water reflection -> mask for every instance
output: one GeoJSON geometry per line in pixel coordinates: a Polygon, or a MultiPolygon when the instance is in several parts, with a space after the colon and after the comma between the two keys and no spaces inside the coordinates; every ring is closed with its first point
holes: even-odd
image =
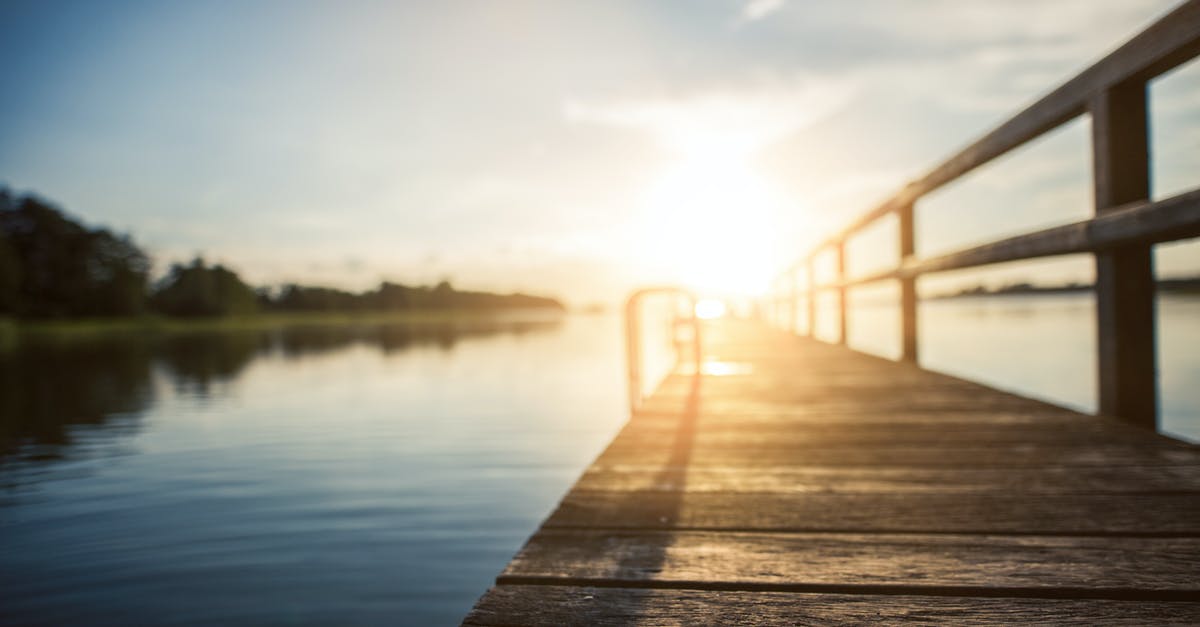
{"type": "Polygon", "coordinates": [[[48,336],[25,338],[0,358],[5,455],[0,462],[0,625],[70,625],[457,624],[584,467],[611,439],[625,417],[620,320],[612,315],[412,325],[336,325],[81,339],[48,336]]]}
{"type": "MultiPolygon", "coordinates": [[[[1089,292],[1060,294],[983,296],[922,301],[919,312],[920,359],[923,366],[1086,412],[1097,410],[1095,299],[1089,292]]],[[[1200,394],[1195,385],[1200,368],[1200,325],[1200,297],[1184,294],[1161,294],[1156,302],[1161,432],[1192,441],[1200,441],[1200,394]]],[[[848,313],[852,348],[894,359],[900,355],[900,312],[895,302],[855,302],[848,313]]],[[[818,312],[818,335],[822,322],[836,318],[832,303],[818,312]]]]}
{"type": "MultiPolygon", "coordinates": [[[[358,345],[372,347],[386,354],[419,347],[433,347],[449,353],[463,339],[503,334],[516,336],[555,329],[562,325],[560,317],[549,318],[371,324],[332,324],[236,330],[74,337],[29,334],[10,350],[0,352],[0,465],[60,459],[80,451],[78,426],[103,427],[117,435],[136,429],[139,416],[155,402],[154,373],[160,372],[177,393],[205,399],[219,394],[220,386],[237,378],[254,359],[272,356],[296,360],[358,345]]],[[[88,430],[88,450],[104,444],[100,432],[88,430]]]]}
{"type": "Polygon", "coordinates": [[[17,454],[27,459],[52,459],[60,457],[64,447],[72,443],[70,427],[74,425],[104,425],[112,416],[136,414],[145,408],[152,397],[151,380],[152,348],[144,343],[94,341],[78,345],[54,343],[35,346],[23,346],[0,357],[0,454],[7,457],[17,454]]]}

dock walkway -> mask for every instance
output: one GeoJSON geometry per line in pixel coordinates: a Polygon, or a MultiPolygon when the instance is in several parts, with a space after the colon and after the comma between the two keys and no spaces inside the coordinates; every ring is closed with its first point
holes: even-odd
{"type": "Polygon", "coordinates": [[[1072,624],[1200,624],[1200,448],[1107,418],[1086,415],[977,384],[782,332],[750,321],[706,322],[704,375],[673,372],[583,475],[465,619],[467,625],[681,624],[818,624],[908,620],[955,624],[1067,623],[1072,624]]]}

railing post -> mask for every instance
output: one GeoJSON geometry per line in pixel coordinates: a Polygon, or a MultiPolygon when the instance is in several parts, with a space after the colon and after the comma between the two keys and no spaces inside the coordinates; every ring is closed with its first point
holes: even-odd
{"type": "Polygon", "coordinates": [[[806,270],[807,308],[808,337],[815,338],[817,315],[817,286],[815,276],[814,262],[813,257],[810,256],[805,263],[806,270]]]}
{"type": "Polygon", "coordinates": [[[848,343],[847,306],[847,289],[843,283],[846,278],[846,240],[842,239],[837,242],[836,247],[837,256],[836,279],[838,283],[838,306],[839,328],[840,332],[839,339],[839,344],[846,345],[848,343]]]}
{"type": "Polygon", "coordinates": [[[626,356],[628,389],[628,398],[631,415],[636,411],[641,399],[641,367],[639,309],[640,299],[636,293],[626,301],[625,313],[626,356]]]}
{"type": "Polygon", "coordinates": [[[692,341],[694,375],[697,384],[703,375],[703,363],[704,359],[703,352],[703,345],[701,321],[697,312],[696,308],[698,301],[693,294],[688,293],[687,297],[691,314],[690,318],[693,334],[692,341]]]}
{"type": "Polygon", "coordinates": [[[777,280],[775,285],[772,290],[771,302],[772,322],[775,327],[782,327],[782,316],[780,311],[781,307],[780,287],[777,280]]]}
{"type": "MultiPolygon", "coordinates": [[[[1133,245],[1095,254],[1099,381],[1099,411],[1148,428],[1157,427],[1155,319],[1154,305],[1155,291],[1151,246],[1133,245]]],[[[1100,214],[1124,203],[1147,199],[1149,195],[1149,152],[1147,136],[1146,83],[1137,80],[1112,87],[1095,97],[1091,104],[1095,203],[1096,213],[1100,214]]]]}
{"type": "Polygon", "coordinates": [[[789,284],[788,288],[789,290],[789,315],[787,329],[794,335],[798,333],[798,326],[797,319],[799,303],[798,304],[799,295],[797,283],[797,270],[793,267],[787,273],[789,284]]]}
{"type": "MultiPolygon", "coordinates": [[[[900,280],[901,335],[902,341],[901,360],[914,363],[918,362],[917,307],[916,277],[905,277],[900,280]]],[[[896,210],[899,221],[899,252],[901,265],[915,255],[914,213],[914,205],[909,203],[896,210]]]]}
{"type": "Polygon", "coordinates": [[[763,314],[768,323],[773,326],[777,324],[775,315],[776,291],[776,285],[773,283],[762,303],[763,314]]]}

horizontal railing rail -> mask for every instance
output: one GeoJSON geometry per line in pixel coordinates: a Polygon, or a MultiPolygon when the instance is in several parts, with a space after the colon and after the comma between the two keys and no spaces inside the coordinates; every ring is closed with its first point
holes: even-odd
{"type": "Polygon", "coordinates": [[[1132,203],[1094,218],[994,241],[986,244],[923,259],[908,259],[895,269],[822,285],[826,287],[853,287],[886,280],[912,278],[927,274],[1044,257],[1099,252],[1135,244],[1151,244],[1200,237],[1200,190],[1195,190],[1157,202],[1132,203]]]}
{"type": "Polygon", "coordinates": [[[1187,0],[1123,45],[817,244],[810,252],[781,273],[769,302],[776,317],[795,333],[801,295],[798,283],[803,270],[809,335],[815,334],[818,291],[835,290],[841,343],[847,343],[847,289],[891,279],[900,283],[901,360],[918,362],[916,279],[925,274],[1045,257],[1084,253],[1095,255],[1098,344],[1099,411],[1151,428],[1157,425],[1157,390],[1155,375],[1154,285],[1152,245],[1200,236],[1200,189],[1157,201],[1149,201],[1149,162],[1147,82],[1200,55],[1200,0],[1187,0]],[[914,214],[918,200],[939,188],[1084,114],[1091,114],[1095,218],[988,242],[982,245],[924,259],[915,257],[914,214]],[[866,227],[889,215],[897,215],[900,262],[894,269],[851,279],[846,272],[846,242],[866,227]],[[816,257],[831,251],[836,254],[835,279],[824,282],[816,281],[816,257]]]}
{"type": "Polygon", "coordinates": [[[673,347],[675,351],[676,367],[681,365],[684,358],[683,343],[678,332],[681,328],[690,327],[691,357],[695,376],[700,376],[702,369],[702,349],[701,330],[696,308],[699,299],[691,292],[677,287],[665,286],[639,289],[631,294],[626,301],[624,312],[629,407],[632,416],[643,402],[642,333],[642,305],[649,296],[666,296],[681,299],[687,303],[685,316],[680,316],[677,306],[672,313],[669,325],[673,347]]]}

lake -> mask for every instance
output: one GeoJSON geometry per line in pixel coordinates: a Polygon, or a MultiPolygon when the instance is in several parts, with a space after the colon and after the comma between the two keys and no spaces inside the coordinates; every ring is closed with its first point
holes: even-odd
{"type": "MultiPolygon", "coordinates": [[[[924,367],[983,382],[998,388],[1060,404],[1089,413],[1097,410],[1095,297],[1089,292],[1014,296],[981,296],[921,301],[918,313],[921,363],[924,367]]],[[[1200,295],[1165,294],[1156,299],[1160,403],[1159,431],[1196,442],[1200,440],[1200,303],[1200,295]]],[[[896,359],[900,353],[898,307],[882,305],[868,293],[849,313],[850,345],[864,351],[896,359]]],[[[828,338],[830,331],[819,324],[818,333],[828,338]]]]}
{"type": "Polygon", "coordinates": [[[150,342],[123,338],[31,347],[7,358],[2,367],[4,426],[36,438],[0,469],[0,621],[9,624],[456,625],[506,562],[625,419],[620,323],[613,317],[579,317],[562,320],[512,321],[486,325],[323,328],[168,336],[150,342]]]}
{"type": "MultiPolygon", "coordinates": [[[[336,326],[31,341],[0,357],[0,425],[4,442],[23,441],[0,458],[0,624],[447,625],[457,623],[620,426],[626,414],[620,319],[606,315],[446,324],[336,326]]],[[[1085,409],[1093,405],[1090,295],[1070,295],[942,300],[922,303],[923,354],[927,365],[1085,409]]],[[[1200,440],[1200,298],[1166,297],[1160,302],[1165,430],[1200,440]]],[[[851,313],[851,344],[885,354],[894,349],[893,309],[863,305],[851,313]]]]}

